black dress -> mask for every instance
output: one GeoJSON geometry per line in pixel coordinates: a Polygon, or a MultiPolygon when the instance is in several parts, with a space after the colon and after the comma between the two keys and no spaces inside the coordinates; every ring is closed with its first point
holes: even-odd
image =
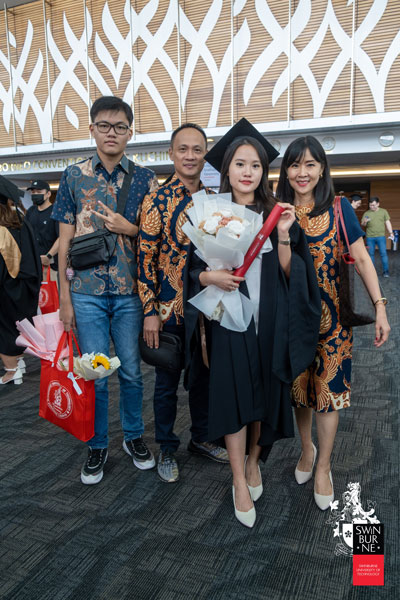
{"type": "Polygon", "coordinates": [[[28,223],[23,222],[21,229],[9,229],[21,252],[20,272],[15,279],[10,276],[3,258],[0,253],[0,353],[11,356],[19,356],[23,350],[20,346],[16,346],[15,341],[19,334],[14,322],[27,318],[31,318],[37,314],[38,303],[42,274],[39,252],[36,245],[31,227],[28,223]]]}
{"type": "MultiPolygon", "coordinates": [[[[320,296],[314,267],[305,236],[296,221],[290,229],[292,255],[289,281],[285,276],[278,259],[276,229],[271,236],[273,250],[262,255],[258,335],[253,318],[247,331],[243,333],[228,330],[215,321],[207,324],[207,346],[209,351],[210,373],[209,406],[209,439],[214,440],[224,435],[237,432],[245,425],[257,421],[261,421],[261,435],[258,443],[263,447],[261,458],[266,459],[274,441],[286,437],[293,437],[294,432],[290,393],[291,383],[314,359],[318,338],[321,310],[320,296]]],[[[200,337],[198,325],[198,312],[187,300],[200,291],[199,274],[206,266],[194,253],[192,248],[188,256],[185,301],[186,351],[186,385],[190,388],[191,381],[198,364],[200,337]]],[[[241,282],[239,290],[248,296],[246,282],[241,282]]]]}

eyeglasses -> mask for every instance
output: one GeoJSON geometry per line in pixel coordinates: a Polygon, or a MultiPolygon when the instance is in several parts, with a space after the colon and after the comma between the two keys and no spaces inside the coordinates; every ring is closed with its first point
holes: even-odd
{"type": "Polygon", "coordinates": [[[121,123],[113,124],[110,123],[105,121],[100,121],[102,122],[97,122],[92,125],[95,125],[100,133],[107,133],[113,128],[115,133],[119,135],[123,135],[127,133],[130,129],[130,127],[125,124],[121,123]]]}

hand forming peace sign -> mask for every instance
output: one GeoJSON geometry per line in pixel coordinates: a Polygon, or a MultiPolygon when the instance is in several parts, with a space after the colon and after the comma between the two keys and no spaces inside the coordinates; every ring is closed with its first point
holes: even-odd
{"type": "Polygon", "coordinates": [[[92,213],[104,221],[106,228],[110,231],[114,233],[127,235],[131,237],[137,235],[138,231],[138,227],[130,222],[124,217],[120,214],[115,212],[108,207],[100,201],[97,202],[105,212],[105,214],[100,213],[92,209],[92,213]]]}

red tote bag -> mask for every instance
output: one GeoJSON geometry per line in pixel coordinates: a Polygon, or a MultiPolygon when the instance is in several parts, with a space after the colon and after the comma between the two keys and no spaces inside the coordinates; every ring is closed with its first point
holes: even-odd
{"type": "Polygon", "coordinates": [[[57,285],[55,281],[51,281],[50,276],[50,267],[47,267],[47,274],[46,278],[42,283],[40,288],[39,301],[39,307],[42,314],[48,314],[46,313],[56,312],[59,307],[59,298],[57,285]]]}
{"type": "Polygon", "coordinates": [[[73,338],[79,354],[81,355],[74,333],[71,331],[62,333],[57,349],[54,363],[41,359],[40,403],[39,410],[39,416],[60,427],[82,441],[86,442],[94,436],[95,394],[94,381],[87,381],[73,374],[73,357],[72,340],[73,338]],[[68,362],[69,362],[68,371],[63,371],[57,366],[61,350],[65,344],[68,340],[69,351],[68,362]]]}

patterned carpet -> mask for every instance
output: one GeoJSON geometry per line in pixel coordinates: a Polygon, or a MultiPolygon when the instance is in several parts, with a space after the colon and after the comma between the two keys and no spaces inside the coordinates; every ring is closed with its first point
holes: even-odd
{"type": "MultiPolygon", "coordinates": [[[[360,481],[362,505],[366,508],[368,499],[376,502],[376,515],[385,525],[385,587],[352,587],[352,558],[334,555],[336,543],[332,527],[325,523],[330,515],[317,509],[312,497],[312,481],[298,487],[292,474],[299,455],[299,440],[277,442],[263,470],[265,492],[257,504],[257,523],[250,531],[234,520],[228,467],[189,454],[185,449],[189,440],[189,415],[185,393],[181,390],[176,428],[182,442],[178,454],[182,480],[173,486],[161,483],[155,471],[138,472],[121,448],[122,438],[119,424],[117,378],[111,378],[110,455],[101,484],[91,487],[80,484],[79,472],[86,453],[82,443],[38,417],[39,363],[28,358],[28,372],[22,386],[9,385],[0,390],[1,495],[0,499],[1,563],[0,596],[3,600],[330,600],[371,600],[397,597],[399,548],[399,388],[400,328],[399,323],[400,253],[390,255],[392,277],[381,281],[390,302],[388,309],[392,330],[391,339],[382,350],[373,349],[373,327],[358,328],[355,337],[352,408],[342,412],[333,457],[333,474],[336,496],[339,502],[348,482],[360,481]]],[[[152,401],[153,369],[144,368],[146,438],[154,451],[152,401]]]]}

